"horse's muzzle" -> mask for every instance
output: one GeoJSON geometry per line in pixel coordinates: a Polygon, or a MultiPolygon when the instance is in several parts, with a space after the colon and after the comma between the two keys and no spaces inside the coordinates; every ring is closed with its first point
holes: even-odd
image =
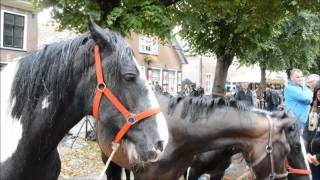
{"type": "Polygon", "coordinates": [[[153,146],[152,150],[145,152],[143,156],[141,157],[143,161],[148,162],[157,162],[159,160],[161,153],[163,150],[163,146],[164,142],[162,141],[157,141],[159,142],[155,143],[154,148],[153,146]]]}

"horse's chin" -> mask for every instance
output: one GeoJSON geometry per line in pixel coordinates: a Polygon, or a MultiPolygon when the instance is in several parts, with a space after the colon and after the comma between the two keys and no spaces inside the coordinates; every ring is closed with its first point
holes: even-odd
{"type": "Polygon", "coordinates": [[[132,143],[127,141],[123,141],[123,144],[126,150],[128,157],[130,165],[131,164],[138,164],[143,163],[139,158],[135,145],[132,143]]]}

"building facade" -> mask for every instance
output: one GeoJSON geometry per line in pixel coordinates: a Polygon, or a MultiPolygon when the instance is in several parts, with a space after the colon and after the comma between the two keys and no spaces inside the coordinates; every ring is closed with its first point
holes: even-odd
{"type": "Polygon", "coordinates": [[[37,14],[34,10],[31,3],[26,0],[0,0],[0,16],[1,20],[0,31],[1,36],[0,39],[0,61],[1,67],[16,58],[23,56],[26,52],[34,50],[37,48],[38,40],[38,25],[37,14]]]}
{"type": "MultiPolygon", "coordinates": [[[[146,77],[149,82],[154,84],[158,83],[164,91],[174,94],[180,91],[181,87],[182,73],[182,65],[183,61],[177,49],[176,45],[172,41],[165,43],[161,43],[158,39],[149,37],[139,34],[132,32],[130,36],[125,39],[133,50],[136,59],[143,73],[146,77]]],[[[49,16],[47,20],[42,20],[42,16],[47,16],[51,12],[43,12],[45,11],[39,13],[39,16],[41,23],[39,23],[39,45],[48,44],[57,41],[74,37],[76,34],[66,30],[58,33],[55,29],[55,25],[50,25],[45,22],[50,20],[49,16]]]]}
{"type": "Polygon", "coordinates": [[[211,94],[214,80],[214,75],[216,64],[216,59],[215,57],[211,57],[196,55],[186,55],[187,61],[188,63],[182,65],[182,70],[183,74],[182,75],[182,79],[188,79],[197,84],[197,86],[201,86],[204,90],[206,95],[207,95],[211,94]]]}
{"type": "Polygon", "coordinates": [[[130,37],[126,39],[134,51],[135,57],[139,64],[142,71],[146,76],[148,81],[154,84],[158,83],[162,88],[163,91],[168,92],[174,94],[180,92],[181,88],[182,74],[182,65],[183,61],[180,57],[176,47],[173,43],[169,42],[165,43],[160,43],[160,41],[155,38],[148,37],[143,35],[132,33],[130,37]]]}

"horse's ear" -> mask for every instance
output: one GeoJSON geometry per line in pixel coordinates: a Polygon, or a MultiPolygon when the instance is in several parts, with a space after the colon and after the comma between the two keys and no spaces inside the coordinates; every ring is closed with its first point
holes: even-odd
{"type": "Polygon", "coordinates": [[[112,48],[111,43],[111,37],[109,35],[109,30],[105,29],[102,28],[95,23],[90,15],[87,15],[88,21],[88,25],[91,35],[91,36],[96,43],[102,48],[104,47],[108,48],[112,48]]]}
{"type": "Polygon", "coordinates": [[[282,119],[289,117],[289,114],[285,112],[287,111],[273,111],[271,115],[273,117],[279,118],[282,119]]]}

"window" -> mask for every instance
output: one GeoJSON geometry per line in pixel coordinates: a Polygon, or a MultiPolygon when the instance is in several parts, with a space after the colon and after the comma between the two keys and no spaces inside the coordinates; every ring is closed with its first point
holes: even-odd
{"type": "Polygon", "coordinates": [[[144,66],[140,66],[140,74],[141,72],[143,76],[146,77],[146,70],[144,66]]]}
{"type": "Polygon", "coordinates": [[[152,82],[154,82],[158,81],[159,85],[160,83],[160,70],[158,69],[152,69],[152,82]]]}
{"type": "Polygon", "coordinates": [[[140,37],[139,40],[139,52],[143,53],[150,54],[158,55],[158,45],[157,41],[151,38],[147,37],[140,37]]]}
{"type": "Polygon", "coordinates": [[[168,81],[169,91],[170,93],[174,93],[175,91],[175,81],[176,77],[175,75],[175,71],[168,71],[168,81]]]}
{"type": "Polygon", "coordinates": [[[180,71],[178,71],[177,76],[177,82],[178,86],[177,91],[180,92],[181,92],[181,88],[182,78],[182,72],[180,71]]]}
{"type": "Polygon", "coordinates": [[[2,39],[1,47],[11,48],[20,49],[25,49],[25,35],[26,17],[27,16],[18,14],[12,13],[6,11],[2,11],[2,20],[3,24],[1,24],[1,31],[3,35],[1,39],[2,39]]]}
{"type": "Polygon", "coordinates": [[[212,84],[213,86],[212,81],[212,74],[211,73],[207,73],[206,75],[205,88],[205,93],[209,93],[210,94],[212,90],[212,84]]]}

